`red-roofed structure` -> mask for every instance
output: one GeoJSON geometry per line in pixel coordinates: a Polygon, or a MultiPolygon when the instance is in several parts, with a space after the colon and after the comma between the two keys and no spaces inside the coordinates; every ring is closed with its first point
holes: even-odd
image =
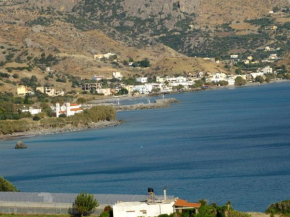
{"type": "Polygon", "coordinates": [[[183,210],[190,209],[195,209],[195,212],[198,213],[198,209],[200,208],[201,204],[202,203],[194,203],[188,202],[185,200],[179,199],[178,198],[175,202],[174,206],[176,211],[179,213],[182,213],[183,210]]]}

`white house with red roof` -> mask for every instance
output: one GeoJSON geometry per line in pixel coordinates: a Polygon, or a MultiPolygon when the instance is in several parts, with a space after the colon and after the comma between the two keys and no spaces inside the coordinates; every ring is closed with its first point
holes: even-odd
{"type": "Polygon", "coordinates": [[[119,202],[113,206],[113,217],[140,217],[138,216],[146,217],[155,217],[160,215],[165,214],[169,215],[173,213],[181,213],[189,209],[195,210],[195,213],[199,213],[198,212],[199,207],[200,209],[201,203],[191,203],[181,199],[177,198],[167,198],[166,188],[164,188],[164,194],[163,198],[157,198],[152,188],[148,188],[148,196],[147,200],[138,202],[119,202]]]}
{"type": "Polygon", "coordinates": [[[75,103],[66,103],[62,105],[61,105],[58,103],[57,102],[54,110],[56,115],[56,117],[58,117],[62,114],[65,114],[67,117],[72,116],[73,116],[78,113],[82,113],[83,111],[83,110],[79,104],[75,103]]]}

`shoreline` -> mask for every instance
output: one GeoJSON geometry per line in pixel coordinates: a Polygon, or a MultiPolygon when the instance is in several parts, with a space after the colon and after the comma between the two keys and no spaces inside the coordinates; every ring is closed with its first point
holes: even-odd
{"type": "MultiPolygon", "coordinates": [[[[43,135],[51,135],[72,132],[76,132],[83,131],[91,129],[99,129],[117,126],[125,122],[122,120],[117,120],[113,121],[102,121],[97,123],[93,123],[87,126],[75,127],[67,126],[62,128],[42,129],[38,131],[32,131],[21,132],[5,135],[0,136],[0,140],[10,140],[20,138],[28,138],[43,135]]],[[[283,83],[290,82],[289,80],[276,80],[269,83],[257,83],[259,82],[247,83],[246,85],[237,87],[235,86],[216,86],[206,89],[199,88],[182,91],[176,91],[165,93],[159,93],[143,95],[131,96],[111,97],[107,99],[98,100],[94,100],[92,104],[86,104],[89,106],[95,106],[112,102],[116,101],[116,99],[125,100],[131,100],[141,98],[152,97],[156,97],[164,94],[169,95],[183,93],[189,93],[194,92],[214,90],[225,89],[232,89],[236,88],[257,86],[264,85],[279,83],[283,83]]],[[[145,110],[161,108],[165,108],[169,107],[171,103],[177,103],[181,102],[173,98],[166,98],[164,99],[156,99],[156,103],[144,104],[122,105],[119,106],[113,105],[116,108],[117,112],[129,111],[138,110],[145,110]]]]}
{"type": "Polygon", "coordinates": [[[240,86],[228,86],[230,85],[224,86],[213,86],[209,88],[199,88],[191,89],[180,91],[175,91],[160,93],[162,92],[147,94],[132,96],[125,95],[121,96],[109,96],[108,98],[104,99],[96,99],[88,102],[84,105],[110,105],[117,106],[113,103],[120,99],[120,102],[124,100],[131,100],[150,97],[155,97],[163,95],[170,95],[182,93],[188,93],[195,92],[212,90],[225,89],[232,89],[246,87],[251,87],[256,86],[273,84],[278,83],[283,83],[290,82],[290,80],[274,80],[268,83],[264,82],[264,83],[255,82],[247,83],[246,85],[240,86]]]}
{"type": "Polygon", "coordinates": [[[79,127],[74,127],[68,126],[61,128],[48,128],[46,129],[44,128],[37,131],[33,130],[24,132],[20,132],[7,135],[0,136],[0,141],[5,140],[13,140],[19,138],[27,138],[39,136],[44,135],[51,135],[65,133],[72,132],[76,132],[88,130],[93,129],[101,129],[111,127],[115,127],[125,122],[122,120],[116,120],[114,121],[102,121],[85,126],[79,127]]]}

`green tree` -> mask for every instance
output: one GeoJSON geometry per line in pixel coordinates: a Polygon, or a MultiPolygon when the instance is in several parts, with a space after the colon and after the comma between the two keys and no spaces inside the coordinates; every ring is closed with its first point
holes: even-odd
{"type": "Polygon", "coordinates": [[[235,71],[235,73],[239,75],[243,73],[242,72],[240,68],[237,68],[235,71]]]}
{"type": "Polygon", "coordinates": [[[264,83],[265,79],[261,76],[257,76],[255,79],[255,82],[264,83]]]}
{"type": "Polygon", "coordinates": [[[235,79],[235,86],[242,86],[246,84],[246,80],[239,76],[235,79]]]}
{"type": "Polygon", "coordinates": [[[117,95],[125,95],[129,93],[127,89],[123,88],[120,88],[122,89],[118,91],[117,95]]]}
{"type": "Polygon", "coordinates": [[[0,192],[16,192],[20,190],[17,190],[15,186],[7,180],[6,180],[2,177],[0,177],[0,192]]]}
{"type": "Polygon", "coordinates": [[[94,211],[97,206],[99,205],[98,202],[94,197],[95,196],[85,193],[81,193],[76,197],[75,202],[75,207],[77,211],[81,214],[81,217],[85,216],[83,215],[88,215],[89,213],[94,211]]]}

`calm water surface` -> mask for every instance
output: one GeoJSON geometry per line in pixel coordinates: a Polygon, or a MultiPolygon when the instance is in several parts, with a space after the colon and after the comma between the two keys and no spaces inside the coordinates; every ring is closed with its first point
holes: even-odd
{"type": "Polygon", "coordinates": [[[204,198],[222,205],[230,200],[234,207],[242,211],[264,211],[270,203],[290,198],[290,83],[281,83],[251,87],[172,95],[183,102],[164,109],[124,112],[118,114],[118,118],[128,121],[121,126],[112,128],[29,138],[23,140],[28,146],[28,150],[13,150],[16,140],[0,141],[0,175],[13,182],[22,192],[53,192],[76,193],[83,191],[91,193],[124,194],[146,194],[147,187],[153,187],[158,194],[162,194],[163,187],[167,185],[168,193],[191,201],[195,201],[204,198]]]}

